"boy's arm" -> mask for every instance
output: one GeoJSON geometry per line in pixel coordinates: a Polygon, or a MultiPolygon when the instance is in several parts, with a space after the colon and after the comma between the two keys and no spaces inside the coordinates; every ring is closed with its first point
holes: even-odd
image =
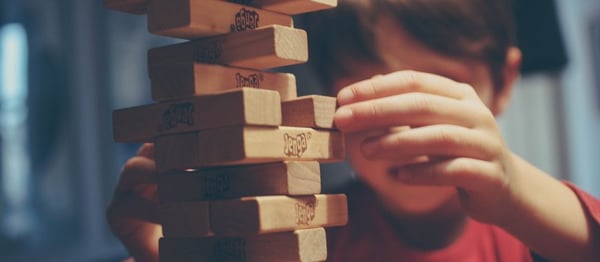
{"type": "MultiPolygon", "coordinates": [[[[520,175],[514,176],[514,197],[507,216],[498,223],[498,225],[517,237],[537,253],[552,261],[600,261],[600,229],[597,208],[595,218],[586,203],[582,202],[571,188],[541,171],[513,154],[515,169],[520,175]]],[[[600,207],[600,201],[596,200],[595,207],[600,207]]]]}
{"type": "Polygon", "coordinates": [[[340,106],[335,115],[336,126],[344,132],[349,133],[365,130],[398,126],[411,126],[404,130],[365,140],[361,143],[363,155],[369,159],[393,161],[400,165],[396,178],[406,184],[452,186],[457,188],[463,209],[473,218],[483,222],[498,225],[517,237],[537,253],[552,261],[600,261],[600,236],[599,223],[588,213],[575,193],[565,185],[514,155],[505,145],[493,115],[471,86],[436,75],[409,71],[400,71],[348,85],[337,94],[340,106]],[[410,160],[424,156],[434,156],[427,161],[411,164],[410,160]]]}

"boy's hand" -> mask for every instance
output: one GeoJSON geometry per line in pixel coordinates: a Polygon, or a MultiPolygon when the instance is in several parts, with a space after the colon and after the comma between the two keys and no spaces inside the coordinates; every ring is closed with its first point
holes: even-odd
{"type": "Polygon", "coordinates": [[[511,170],[513,165],[512,154],[505,145],[499,131],[493,114],[481,100],[472,87],[437,75],[408,71],[400,71],[353,84],[341,90],[338,95],[338,102],[340,106],[335,115],[335,125],[341,130],[348,133],[370,130],[395,128],[396,132],[390,132],[382,136],[367,138],[362,143],[362,152],[365,157],[372,160],[386,160],[398,163],[413,163],[402,165],[398,177],[403,183],[415,185],[438,185],[455,186],[458,190],[461,203],[469,215],[481,221],[492,223],[498,223],[509,211],[504,208],[494,208],[511,202],[511,170]],[[419,164],[414,164],[414,159],[420,159],[419,164]],[[403,129],[394,127],[409,126],[403,129]]]}
{"type": "Polygon", "coordinates": [[[139,150],[137,155],[128,160],[123,169],[120,176],[119,182],[106,212],[108,222],[113,232],[121,241],[133,257],[138,261],[158,261],[158,240],[162,235],[162,231],[161,227],[158,223],[158,205],[156,180],[157,176],[154,159],[154,148],[153,144],[144,144],[139,150]]]}

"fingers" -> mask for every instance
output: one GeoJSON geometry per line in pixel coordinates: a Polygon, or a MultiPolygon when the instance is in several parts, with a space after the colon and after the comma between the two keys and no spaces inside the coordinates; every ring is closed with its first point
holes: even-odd
{"type": "Polygon", "coordinates": [[[147,196],[156,196],[157,190],[156,185],[147,185],[135,191],[116,191],[111,201],[107,210],[107,215],[110,222],[116,218],[123,217],[159,224],[159,211],[157,197],[149,198],[147,196]]]}
{"type": "Polygon", "coordinates": [[[450,125],[431,125],[387,134],[382,136],[365,140],[362,145],[362,151],[365,156],[370,159],[383,159],[388,160],[405,159],[422,155],[431,156],[456,157],[465,157],[483,160],[493,160],[502,146],[497,139],[492,139],[487,133],[458,126],[450,125]]]}
{"type": "Polygon", "coordinates": [[[139,150],[137,155],[129,159],[125,164],[122,170],[108,210],[107,215],[111,216],[118,215],[136,217],[145,220],[152,221],[156,221],[158,200],[157,193],[157,185],[158,175],[153,157],[153,144],[145,143],[139,150]]]}
{"type": "Polygon", "coordinates": [[[157,175],[154,158],[154,148],[153,144],[148,143],[141,146],[137,154],[126,162],[121,173],[118,184],[106,211],[106,217],[112,231],[122,242],[132,256],[138,261],[158,261],[158,240],[162,235],[162,228],[159,223],[159,211],[157,193],[157,175]]]}
{"type": "Polygon", "coordinates": [[[155,184],[157,180],[158,176],[156,170],[155,161],[151,159],[141,156],[136,156],[129,159],[126,163],[121,173],[117,188],[118,191],[127,191],[132,190],[135,186],[143,184],[155,184]]]}
{"type": "Polygon", "coordinates": [[[335,115],[335,126],[345,132],[401,125],[416,126],[439,124],[457,125],[472,128],[476,126],[495,126],[493,114],[482,102],[472,87],[438,75],[411,71],[401,71],[376,77],[350,85],[341,90],[338,95],[338,102],[340,106],[335,115]]]}
{"type": "Polygon", "coordinates": [[[417,185],[429,185],[454,186],[471,191],[481,191],[486,189],[488,185],[493,185],[499,177],[500,170],[497,165],[491,162],[468,158],[455,158],[436,162],[432,162],[402,167],[398,174],[398,179],[406,184],[417,185]]]}
{"type": "Polygon", "coordinates": [[[411,71],[398,71],[387,75],[379,76],[350,85],[342,89],[338,94],[338,102],[341,106],[368,100],[400,94],[414,92],[419,92],[437,95],[459,100],[470,97],[470,98],[477,97],[472,88],[465,84],[462,84],[441,76],[427,73],[411,71]]]}
{"type": "Polygon", "coordinates": [[[409,93],[360,102],[340,107],[335,114],[334,118],[336,127],[345,132],[384,127],[405,125],[410,126],[420,126],[436,124],[446,124],[457,125],[471,128],[487,118],[490,118],[491,114],[484,106],[468,101],[461,101],[440,96],[422,93],[409,93]]]}
{"type": "Polygon", "coordinates": [[[157,204],[151,201],[137,197],[135,194],[123,195],[115,195],[107,210],[107,220],[113,233],[119,238],[132,256],[138,261],[158,261],[158,241],[162,234],[162,228],[158,222],[158,211],[157,204]]]}
{"type": "Polygon", "coordinates": [[[154,159],[154,144],[152,143],[144,143],[140,148],[137,153],[137,156],[146,157],[144,158],[154,159]]]}

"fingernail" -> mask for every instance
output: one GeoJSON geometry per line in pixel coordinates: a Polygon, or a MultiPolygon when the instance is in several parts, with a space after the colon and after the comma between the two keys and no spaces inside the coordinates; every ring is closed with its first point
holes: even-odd
{"type": "Polygon", "coordinates": [[[352,91],[350,89],[346,88],[340,91],[337,96],[338,102],[341,105],[349,104],[353,99],[354,95],[352,91]]]}

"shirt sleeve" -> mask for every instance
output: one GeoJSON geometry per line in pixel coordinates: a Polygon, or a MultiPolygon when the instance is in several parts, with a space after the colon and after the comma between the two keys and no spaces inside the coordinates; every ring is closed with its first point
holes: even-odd
{"type": "Polygon", "coordinates": [[[598,225],[600,225],[600,200],[591,195],[569,182],[564,181],[564,183],[576,194],[584,209],[593,221],[598,225]]]}

